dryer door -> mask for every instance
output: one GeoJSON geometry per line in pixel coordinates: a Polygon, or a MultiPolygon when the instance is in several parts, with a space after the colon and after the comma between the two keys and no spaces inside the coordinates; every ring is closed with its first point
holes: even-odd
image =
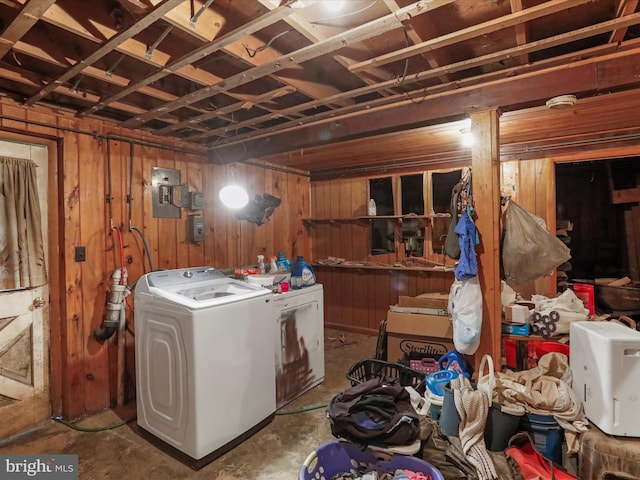
{"type": "Polygon", "coordinates": [[[280,303],[279,315],[277,319],[279,335],[279,350],[276,356],[276,391],[277,407],[279,408],[313,387],[321,383],[324,377],[324,340],[322,306],[322,300],[315,296],[301,295],[298,302],[289,301],[280,303]]]}

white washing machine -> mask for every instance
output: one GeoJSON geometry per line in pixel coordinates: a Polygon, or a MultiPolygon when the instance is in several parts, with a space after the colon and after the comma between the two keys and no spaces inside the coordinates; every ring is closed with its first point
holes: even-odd
{"type": "Polygon", "coordinates": [[[323,287],[320,283],[311,286],[274,295],[275,313],[276,371],[276,394],[277,408],[280,408],[307,391],[323,382],[325,373],[324,354],[324,322],[323,287]]]}
{"type": "Polygon", "coordinates": [[[137,281],[134,300],[136,361],[137,422],[142,436],[195,469],[202,467],[268,424],[273,419],[276,408],[275,401],[273,314],[273,295],[269,290],[227,277],[212,267],[200,267],[147,273],[137,281]]]}

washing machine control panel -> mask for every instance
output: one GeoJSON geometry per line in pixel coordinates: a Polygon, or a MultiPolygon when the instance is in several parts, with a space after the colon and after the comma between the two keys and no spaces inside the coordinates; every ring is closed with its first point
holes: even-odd
{"type": "Polygon", "coordinates": [[[224,274],[212,267],[201,267],[197,268],[190,268],[171,270],[152,272],[148,274],[148,282],[150,286],[159,287],[166,287],[187,282],[196,282],[226,278],[224,274]]]}

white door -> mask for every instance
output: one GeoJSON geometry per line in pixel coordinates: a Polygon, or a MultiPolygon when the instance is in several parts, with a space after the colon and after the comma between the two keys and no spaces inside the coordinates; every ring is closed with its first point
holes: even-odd
{"type": "MultiPolygon", "coordinates": [[[[48,346],[49,342],[49,289],[46,285],[38,288],[10,291],[0,291],[0,418],[12,420],[0,422],[0,439],[6,438],[16,433],[30,429],[48,419],[50,415],[48,346]]],[[[48,265],[48,229],[47,216],[48,151],[46,146],[14,142],[0,141],[0,155],[9,157],[30,159],[38,164],[37,176],[42,218],[42,227],[45,256],[48,265]]]]}

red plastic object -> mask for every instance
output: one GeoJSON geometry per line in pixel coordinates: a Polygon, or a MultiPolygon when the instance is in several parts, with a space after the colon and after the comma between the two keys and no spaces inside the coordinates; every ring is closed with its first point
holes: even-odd
{"type": "Polygon", "coordinates": [[[553,352],[557,352],[569,356],[570,350],[570,346],[565,344],[554,342],[534,342],[537,359],[547,353],[553,352]]]}
{"type": "Polygon", "coordinates": [[[516,463],[524,480],[577,480],[577,477],[574,476],[562,469],[538,452],[530,442],[525,442],[517,446],[513,445],[508,447],[505,451],[506,456],[516,463]]]}
{"type": "Polygon", "coordinates": [[[572,288],[577,297],[583,301],[584,307],[588,309],[591,316],[595,315],[595,296],[594,285],[586,284],[574,283],[572,288]]]}
{"type": "Polygon", "coordinates": [[[516,361],[516,344],[515,340],[505,339],[504,342],[504,352],[505,356],[506,364],[507,365],[512,368],[516,368],[517,364],[516,361]]]}

